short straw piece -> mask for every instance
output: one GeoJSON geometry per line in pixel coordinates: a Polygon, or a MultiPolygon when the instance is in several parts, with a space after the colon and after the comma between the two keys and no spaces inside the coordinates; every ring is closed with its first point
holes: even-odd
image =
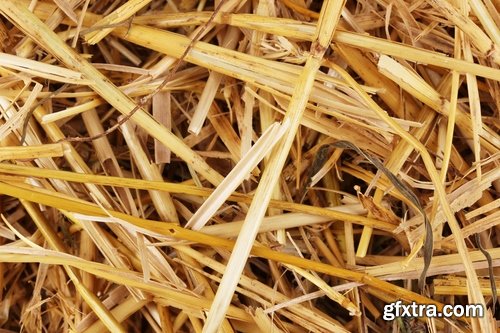
{"type": "MultiPolygon", "coordinates": [[[[467,16],[460,12],[449,2],[445,0],[429,0],[429,3],[438,10],[442,12],[445,16],[464,32],[470,39],[472,43],[476,46],[483,55],[492,59],[495,63],[500,64],[500,46],[492,41],[485,32],[467,16]]],[[[494,36],[499,42],[498,35],[498,27],[494,36]]]]}
{"type": "Polygon", "coordinates": [[[269,127],[247,153],[238,163],[225,178],[222,182],[211,195],[195,213],[185,226],[194,230],[198,230],[202,228],[219,208],[228,198],[235,189],[246,179],[249,174],[257,165],[274,147],[278,143],[289,128],[289,121],[282,124],[276,123],[269,127]]]}
{"type": "MultiPolygon", "coordinates": [[[[481,23],[485,30],[488,35],[497,46],[500,46],[500,31],[498,27],[499,22],[494,20],[488,11],[485,5],[482,1],[476,0],[471,0],[467,2],[470,6],[472,10],[481,23]]],[[[498,12],[495,12],[496,15],[498,19],[498,12]]]]}
{"type": "MultiPolygon", "coordinates": [[[[456,276],[448,276],[445,278],[437,278],[433,280],[433,290],[435,294],[440,295],[447,295],[466,296],[468,291],[467,290],[467,280],[464,278],[456,276]]],[[[481,289],[482,293],[486,296],[492,296],[492,289],[488,280],[484,279],[480,281],[482,290],[481,289]]],[[[500,280],[495,279],[496,288],[500,288],[500,280]]]]}
{"type": "MultiPolygon", "coordinates": [[[[172,130],[172,112],[171,93],[168,91],[161,91],[152,97],[152,113],[154,118],[161,124],[165,126],[168,130],[172,130]]],[[[154,159],[156,164],[170,163],[171,159],[171,151],[166,147],[159,141],[155,138],[154,145],[154,151],[155,157],[154,159]]]]}
{"type": "Polygon", "coordinates": [[[0,161],[7,160],[15,160],[32,159],[48,157],[59,157],[63,156],[64,152],[64,143],[55,143],[53,144],[36,145],[26,146],[8,146],[0,147],[0,161]]]}
{"type": "Polygon", "coordinates": [[[88,29],[93,30],[85,35],[85,39],[88,43],[92,45],[97,43],[107,36],[108,34],[112,32],[113,28],[109,28],[108,26],[118,24],[124,22],[131,17],[140,10],[150,3],[153,0],[129,0],[124,4],[120,7],[107,16],[103,18],[88,29]]]}
{"type": "MultiPolygon", "coordinates": [[[[223,78],[222,74],[215,72],[211,72],[198,102],[198,104],[194,112],[189,126],[188,131],[195,134],[199,134],[211,106],[214,98],[219,88],[220,83],[223,78]]],[[[230,49],[234,49],[238,43],[239,29],[232,27],[230,27],[224,38],[223,47],[230,49]]]]}
{"type": "Polygon", "coordinates": [[[347,310],[348,310],[351,316],[360,316],[361,314],[359,308],[346,297],[331,287],[324,281],[317,276],[307,271],[297,267],[290,265],[285,265],[290,269],[294,271],[325,292],[326,296],[340,305],[347,310]]]}
{"type": "Polygon", "coordinates": [[[17,70],[35,76],[56,81],[61,82],[85,85],[90,83],[92,80],[86,80],[82,78],[82,74],[76,71],[70,70],[62,67],[44,63],[5,53],[0,53],[0,66],[17,70]]]}
{"type": "Polygon", "coordinates": [[[95,108],[96,107],[105,103],[102,99],[95,99],[90,101],[77,105],[67,108],[61,111],[48,114],[42,117],[42,123],[45,124],[62,120],[63,119],[74,116],[81,113],[95,108]]]}
{"type": "Polygon", "coordinates": [[[435,110],[440,110],[445,107],[441,98],[438,92],[426,82],[416,73],[410,69],[400,64],[400,63],[385,55],[381,55],[377,64],[380,72],[398,84],[403,89],[410,92],[410,94],[435,110]]]}
{"type": "MultiPolygon", "coordinates": [[[[282,229],[289,229],[301,226],[312,225],[327,222],[332,220],[331,217],[322,216],[318,216],[302,213],[289,213],[265,217],[259,229],[259,233],[260,233],[282,229]]],[[[227,238],[237,237],[240,231],[244,221],[235,221],[230,223],[206,226],[199,230],[203,233],[220,237],[227,238]]],[[[330,208],[333,211],[356,213],[363,214],[367,212],[357,204],[355,205],[343,205],[330,208]]]]}

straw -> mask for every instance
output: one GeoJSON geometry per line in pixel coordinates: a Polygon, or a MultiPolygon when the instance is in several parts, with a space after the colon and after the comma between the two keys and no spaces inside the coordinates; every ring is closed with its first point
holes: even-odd
{"type": "Polygon", "coordinates": [[[111,28],[105,28],[110,25],[114,25],[125,22],[125,21],[151,2],[151,0],[130,0],[107,16],[97,22],[88,29],[93,30],[85,35],[86,41],[90,44],[95,44],[107,36],[113,29],[111,28]]]}
{"type": "Polygon", "coordinates": [[[500,17],[491,0],[366,2],[325,1],[155,0],[0,0],[0,309],[0,327],[6,331],[49,332],[153,331],[158,332],[404,332],[425,331],[496,332],[497,322],[500,215],[498,193],[500,177],[500,137],[498,133],[500,17]],[[482,318],[386,318],[383,310],[396,301],[407,304],[444,306],[478,304],[486,311],[482,318]]]}

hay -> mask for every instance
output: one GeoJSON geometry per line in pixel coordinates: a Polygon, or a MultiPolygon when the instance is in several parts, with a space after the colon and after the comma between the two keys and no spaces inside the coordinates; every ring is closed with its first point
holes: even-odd
{"type": "Polygon", "coordinates": [[[489,1],[449,2],[444,0],[377,2],[276,0],[270,1],[114,0],[3,0],[0,9],[0,326],[6,331],[89,332],[412,332],[423,329],[435,332],[495,332],[500,312],[497,305],[498,269],[500,262],[499,169],[500,41],[498,5],[489,1]],[[398,301],[438,306],[480,304],[488,311],[482,318],[383,318],[385,304],[398,301]]]}

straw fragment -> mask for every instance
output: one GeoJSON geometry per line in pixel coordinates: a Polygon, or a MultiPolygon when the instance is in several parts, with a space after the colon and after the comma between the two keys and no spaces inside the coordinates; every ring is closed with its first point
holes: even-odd
{"type": "Polygon", "coordinates": [[[255,144],[225,178],[219,186],[190,219],[185,226],[194,230],[198,230],[205,226],[208,221],[220,206],[241,183],[255,166],[269,153],[280,140],[289,128],[289,122],[285,120],[284,124],[279,124],[275,123],[266,130],[255,144]]]}
{"type": "Polygon", "coordinates": [[[128,0],[125,4],[118,8],[110,14],[105,17],[97,22],[92,26],[88,29],[93,30],[85,35],[85,39],[88,43],[92,45],[97,43],[107,36],[114,29],[110,28],[107,28],[107,26],[112,25],[116,25],[121,23],[125,21],[151,2],[151,0],[128,0]]]}

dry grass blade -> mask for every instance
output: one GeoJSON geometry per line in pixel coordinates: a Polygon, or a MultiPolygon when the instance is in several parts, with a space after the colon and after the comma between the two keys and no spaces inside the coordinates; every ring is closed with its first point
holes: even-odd
{"type": "Polygon", "coordinates": [[[422,214],[424,221],[425,228],[424,247],[423,249],[424,253],[424,266],[419,281],[419,286],[422,291],[425,285],[426,274],[431,263],[433,248],[433,234],[432,227],[428,219],[425,211],[421,205],[418,198],[410,188],[400,180],[391,172],[377,159],[370,156],[349,142],[343,141],[339,141],[334,144],[335,147],[346,149],[351,149],[355,150],[364,157],[386,176],[402,195],[408,199],[414,207],[416,209],[422,214]]]}
{"type": "Polygon", "coordinates": [[[481,252],[485,257],[487,261],[488,265],[488,272],[490,280],[491,291],[492,295],[492,313],[495,313],[496,305],[498,297],[497,294],[497,290],[496,286],[494,270],[492,260],[492,258],[488,251],[482,245],[480,237],[478,233],[475,233],[475,238],[477,245],[481,252]]]}

